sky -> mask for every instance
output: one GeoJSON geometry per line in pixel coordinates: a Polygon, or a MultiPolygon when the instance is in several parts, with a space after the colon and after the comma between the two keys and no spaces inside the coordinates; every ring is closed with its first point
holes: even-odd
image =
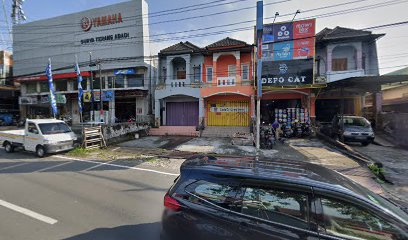
{"type": "MultiPolygon", "coordinates": [[[[230,37],[253,43],[254,36],[251,28],[256,23],[252,22],[216,28],[209,27],[246,21],[254,20],[256,15],[256,0],[223,0],[219,1],[209,0],[148,0],[150,17],[149,17],[151,40],[156,39],[177,38],[176,40],[162,41],[151,44],[151,51],[154,56],[161,49],[181,41],[189,41],[201,47],[226,37],[230,37]],[[211,3],[213,4],[202,5],[181,13],[173,13],[168,15],[154,16],[156,12],[172,9],[181,9],[191,5],[211,3]],[[167,23],[157,23],[164,21],[181,19],[185,20],[167,23]],[[188,32],[188,31],[202,28],[211,28],[202,31],[188,32]],[[198,36],[202,33],[213,33],[209,36],[198,36]],[[180,31],[187,31],[180,34],[173,34],[180,31]]],[[[338,26],[357,29],[404,21],[408,21],[406,13],[408,6],[408,0],[362,0],[358,1],[348,0],[264,0],[264,18],[271,18],[264,21],[265,24],[271,22],[275,12],[279,12],[281,17],[277,18],[276,22],[291,20],[298,9],[302,12],[297,15],[296,19],[308,18],[317,16],[317,32],[326,27],[331,28],[338,26]],[[314,9],[338,4],[344,4],[336,7],[313,10],[314,9]]],[[[383,33],[387,35],[378,40],[378,51],[381,75],[408,66],[408,50],[405,46],[408,41],[408,24],[400,26],[373,30],[374,33],[383,33]]],[[[127,0],[26,0],[23,6],[28,21],[33,21],[81,11],[127,1],[127,0]]],[[[10,43],[4,11],[0,11],[0,27],[2,35],[1,43],[10,43]]],[[[7,19],[10,23],[11,0],[4,0],[6,4],[7,19]]]]}

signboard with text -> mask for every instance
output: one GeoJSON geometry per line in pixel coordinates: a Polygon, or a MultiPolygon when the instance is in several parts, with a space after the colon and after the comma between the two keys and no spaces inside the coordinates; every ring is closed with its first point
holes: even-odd
{"type": "Polygon", "coordinates": [[[314,58],[301,60],[291,61],[264,61],[262,67],[262,86],[283,86],[300,85],[304,85],[313,84],[313,72],[314,58]]]}
{"type": "Polygon", "coordinates": [[[316,23],[315,19],[309,19],[292,22],[287,22],[264,25],[262,52],[262,86],[297,86],[313,84],[314,63],[315,51],[315,35],[316,23]]]}

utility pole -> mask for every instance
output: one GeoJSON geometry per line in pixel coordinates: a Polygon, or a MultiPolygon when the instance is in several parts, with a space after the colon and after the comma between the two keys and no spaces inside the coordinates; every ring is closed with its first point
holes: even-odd
{"type": "Polygon", "coordinates": [[[103,116],[104,116],[103,101],[103,90],[102,77],[101,62],[99,59],[98,64],[99,76],[100,92],[100,122],[103,122],[104,121],[103,116]]]}
{"type": "Polygon", "coordinates": [[[262,95],[262,46],[263,24],[263,1],[258,1],[257,4],[257,18],[256,20],[257,40],[257,92],[256,116],[256,145],[257,159],[258,161],[260,146],[260,116],[261,118],[260,109],[261,105],[260,103],[262,95]]]}
{"type": "Polygon", "coordinates": [[[92,52],[89,52],[90,59],[89,60],[90,76],[90,82],[91,98],[91,122],[93,122],[95,121],[94,110],[94,97],[93,84],[93,80],[92,63],[92,52]]]}

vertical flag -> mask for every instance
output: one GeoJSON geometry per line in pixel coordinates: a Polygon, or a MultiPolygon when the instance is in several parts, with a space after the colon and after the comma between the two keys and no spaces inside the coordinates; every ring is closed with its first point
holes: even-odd
{"type": "Polygon", "coordinates": [[[77,61],[76,60],[75,70],[77,74],[78,93],[78,106],[80,114],[82,114],[83,111],[82,104],[83,91],[82,84],[83,79],[81,75],[80,69],[77,61]]]}
{"type": "Polygon", "coordinates": [[[57,107],[55,95],[55,91],[53,81],[52,70],[51,63],[51,59],[49,59],[49,62],[46,69],[46,75],[48,79],[50,94],[50,101],[53,113],[54,118],[55,118],[58,110],[57,111],[57,107]]]}

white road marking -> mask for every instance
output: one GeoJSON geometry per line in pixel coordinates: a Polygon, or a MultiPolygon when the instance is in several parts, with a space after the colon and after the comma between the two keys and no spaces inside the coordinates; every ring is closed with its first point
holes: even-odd
{"type": "Polygon", "coordinates": [[[13,204],[2,200],[0,198],[0,206],[2,206],[9,209],[25,215],[35,219],[46,223],[52,225],[58,222],[57,220],[43,215],[32,211],[27,209],[13,204]]]}
{"type": "Polygon", "coordinates": [[[72,160],[77,161],[90,163],[99,164],[110,166],[135,170],[142,171],[150,172],[164,175],[175,176],[179,176],[179,174],[165,172],[154,170],[142,168],[133,167],[121,165],[108,163],[102,163],[94,161],[89,160],[85,160],[68,157],[56,155],[55,157],[63,159],[72,160]]]}
{"type": "Polygon", "coordinates": [[[69,163],[73,163],[73,161],[68,161],[70,162],[64,162],[60,164],[55,165],[42,169],[35,171],[36,172],[42,172],[58,167],[69,164],[69,163]]]}
{"type": "Polygon", "coordinates": [[[0,169],[0,171],[10,169],[21,166],[29,164],[31,162],[26,162],[18,164],[3,168],[0,169]]]}
{"type": "MultiPolygon", "coordinates": [[[[81,171],[89,171],[93,169],[97,168],[104,165],[104,163],[100,163],[100,164],[90,167],[84,170],[81,171]]],[[[113,160],[105,163],[108,164],[109,164],[117,160],[113,160]]]]}

